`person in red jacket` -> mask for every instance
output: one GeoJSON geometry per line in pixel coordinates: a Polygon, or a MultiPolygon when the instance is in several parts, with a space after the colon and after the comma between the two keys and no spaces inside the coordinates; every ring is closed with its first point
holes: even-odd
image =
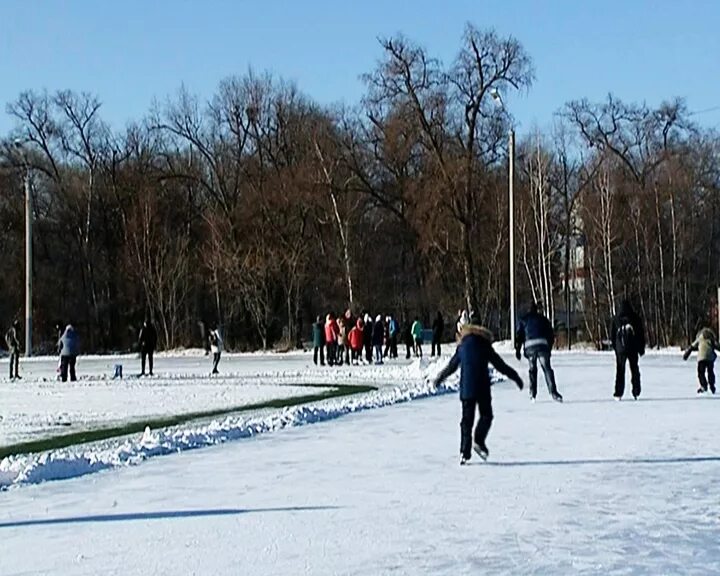
{"type": "Polygon", "coordinates": [[[336,365],[337,340],[339,332],[338,326],[333,314],[331,313],[327,315],[325,327],[325,337],[327,353],[327,361],[329,366],[336,365]]]}
{"type": "Polygon", "coordinates": [[[363,344],[363,335],[364,323],[362,319],[358,319],[356,324],[349,333],[349,340],[352,356],[351,360],[353,365],[357,365],[362,354],[363,344]]]}

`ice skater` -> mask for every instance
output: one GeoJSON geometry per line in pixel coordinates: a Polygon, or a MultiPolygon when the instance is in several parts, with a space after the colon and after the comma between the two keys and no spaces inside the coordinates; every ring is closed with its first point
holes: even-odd
{"type": "Polygon", "coordinates": [[[613,318],[611,332],[611,343],[616,355],[616,374],[614,398],[619,401],[624,394],[625,382],[625,363],[629,362],[631,374],[632,392],[633,397],[637,400],[641,392],[641,380],[639,366],[639,358],[645,354],[645,336],[643,322],[633,309],[629,301],[623,300],[618,314],[613,318]]]}
{"type": "Polygon", "coordinates": [[[9,375],[11,380],[20,379],[19,370],[20,343],[18,337],[20,326],[19,320],[15,320],[12,325],[7,331],[5,335],[5,340],[10,354],[9,359],[9,375]]]}
{"type": "Polygon", "coordinates": [[[218,366],[223,349],[223,341],[218,328],[213,328],[209,334],[208,339],[213,357],[213,366],[211,375],[219,374],[218,366]]]}
{"type": "Polygon", "coordinates": [[[557,389],[554,372],[551,366],[551,353],[554,343],[554,331],[549,319],[539,312],[537,304],[533,302],[530,306],[528,312],[521,320],[516,335],[515,352],[517,360],[521,360],[521,348],[524,348],[524,354],[529,363],[529,389],[531,401],[535,401],[537,393],[537,367],[538,359],[543,372],[547,387],[552,399],[561,403],[563,399],[557,389]]]}
{"type": "Polygon", "coordinates": [[[702,328],[697,335],[696,339],[692,343],[685,351],[682,359],[687,360],[693,351],[697,351],[697,371],[699,383],[698,394],[708,392],[708,386],[712,394],[716,394],[714,364],[717,356],[715,351],[720,349],[717,339],[713,331],[709,328],[702,328]]]}
{"type": "Polygon", "coordinates": [[[460,367],[461,371],[460,384],[460,399],[462,404],[461,435],[461,465],[467,464],[473,450],[484,460],[488,458],[489,452],[485,442],[493,419],[490,375],[488,369],[488,364],[492,364],[497,370],[515,382],[519,389],[523,390],[523,382],[518,373],[505,363],[492,347],[492,333],[480,325],[479,319],[473,317],[469,323],[462,327],[459,344],[451,360],[435,379],[434,384],[436,388],[460,367]],[[473,434],[473,428],[476,406],[479,411],[480,417],[473,434]]]}

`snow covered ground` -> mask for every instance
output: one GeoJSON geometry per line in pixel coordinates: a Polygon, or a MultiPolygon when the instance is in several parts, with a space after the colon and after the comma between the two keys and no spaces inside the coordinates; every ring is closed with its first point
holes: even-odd
{"type": "MultiPolygon", "coordinates": [[[[719,502],[720,453],[716,440],[718,397],[696,397],[694,365],[665,354],[642,359],[644,391],[640,401],[612,401],[613,357],[608,354],[556,354],[554,360],[559,387],[567,402],[563,406],[549,401],[542,386],[536,405],[507,382],[494,386],[496,419],[488,441],[492,461],[460,468],[458,461],[460,403],[454,393],[387,405],[431,393],[423,378],[436,372],[437,365],[326,372],[328,380],[343,377],[347,382],[384,381],[383,389],[364,396],[327,401],[318,406],[253,416],[259,434],[236,435],[244,440],[147,460],[138,466],[98,467],[105,471],[65,481],[16,486],[0,493],[0,574],[458,574],[720,574],[720,513],[719,502]]],[[[205,433],[209,444],[224,424],[228,439],[248,421],[225,421],[170,433],[150,432],[142,440],[160,455],[173,451],[157,449],[205,433]]],[[[316,373],[302,356],[265,358],[268,383],[304,378],[314,382],[316,373]]]]}
{"type": "MultiPolygon", "coordinates": [[[[297,385],[345,382],[349,378],[384,386],[398,366],[343,369],[315,369],[308,354],[296,353],[281,355],[260,354],[224,355],[220,363],[221,375],[212,377],[208,375],[210,360],[199,351],[181,353],[159,355],[155,363],[155,377],[138,379],[139,361],[136,356],[100,357],[80,357],[78,364],[78,382],[56,382],[57,359],[48,357],[32,359],[21,364],[21,381],[11,381],[6,377],[0,378],[0,446],[47,437],[52,435],[120,424],[138,419],[244,406],[280,398],[289,398],[316,392],[297,385]],[[112,380],[114,364],[122,364],[125,378],[112,380]]],[[[1,362],[0,368],[6,375],[7,363],[1,362]]]]}

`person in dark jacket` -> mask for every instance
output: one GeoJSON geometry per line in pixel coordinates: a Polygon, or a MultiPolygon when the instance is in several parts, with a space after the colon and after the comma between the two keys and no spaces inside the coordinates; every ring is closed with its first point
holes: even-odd
{"type": "Polygon", "coordinates": [[[211,348],[209,338],[209,333],[207,324],[204,320],[200,320],[198,324],[200,331],[201,340],[203,343],[203,347],[205,351],[205,355],[208,356],[210,353],[211,348]]]}
{"type": "Polygon", "coordinates": [[[436,349],[437,351],[437,355],[441,357],[441,343],[444,331],[445,326],[443,317],[440,311],[438,311],[432,325],[432,333],[431,356],[435,356],[436,349]]]}
{"type": "Polygon", "coordinates": [[[411,328],[411,324],[408,319],[405,319],[403,326],[403,340],[405,344],[406,348],[406,359],[411,359],[411,352],[414,347],[414,342],[411,328]]]}
{"type": "Polygon", "coordinates": [[[76,381],[76,361],[79,351],[79,339],[73,326],[68,323],[58,343],[58,347],[60,351],[60,358],[61,380],[66,383],[69,371],[71,381],[76,381]]]}
{"type": "Polygon", "coordinates": [[[18,333],[20,329],[20,325],[19,320],[15,320],[11,326],[7,331],[5,335],[5,340],[10,354],[9,361],[9,365],[10,379],[21,379],[19,372],[20,343],[18,337],[18,333]]]}
{"type": "Polygon", "coordinates": [[[516,335],[515,347],[516,359],[521,360],[521,349],[524,345],[524,354],[529,362],[529,384],[531,401],[535,401],[537,393],[537,365],[539,359],[548,390],[553,400],[560,402],[564,400],[557,389],[554,373],[550,364],[551,353],[554,343],[554,331],[551,323],[544,315],[539,312],[537,304],[533,302],[530,306],[527,314],[521,320],[516,335]]]}
{"type": "Polygon", "coordinates": [[[378,314],[373,324],[372,337],[372,342],[375,352],[375,364],[379,365],[383,364],[383,344],[385,336],[385,326],[381,315],[378,314]]]}
{"type": "Polygon", "coordinates": [[[625,300],[621,304],[620,310],[612,320],[611,335],[611,341],[616,357],[616,375],[614,396],[616,400],[620,400],[624,394],[625,382],[625,364],[629,361],[631,376],[633,398],[637,400],[641,392],[641,380],[639,368],[639,358],[645,354],[645,336],[643,323],[641,319],[633,309],[629,301],[625,300]]]}
{"type": "Polygon", "coordinates": [[[145,376],[146,357],[148,361],[149,373],[151,377],[153,374],[153,357],[157,344],[157,333],[155,327],[150,319],[146,319],[144,322],[139,334],[138,344],[141,356],[141,376],[145,376]]]}
{"type": "Polygon", "coordinates": [[[321,366],[325,366],[324,351],[325,344],[324,339],[324,327],[321,316],[317,316],[316,321],[313,325],[312,329],[313,347],[313,360],[315,365],[318,365],[318,358],[321,366]]]}
{"type": "Polygon", "coordinates": [[[369,313],[366,313],[364,317],[363,338],[363,343],[365,351],[365,359],[367,364],[372,364],[372,359],[373,355],[372,351],[373,347],[373,324],[372,319],[369,313]]]}
{"type": "Polygon", "coordinates": [[[492,347],[492,333],[487,329],[479,325],[479,319],[473,318],[468,325],[463,326],[460,341],[454,355],[448,364],[435,379],[434,386],[438,386],[459,368],[461,369],[460,386],[460,398],[462,405],[461,436],[461,465],[466,463],[471,457],[472,449],[482,458],[487,459],[489,452],[485,443],[493,418],[491,390],[491,382],[488,365],[492,364],[498,371],[513,380],[521,391],[524,383],[517,372],[507,365],[492,347]],[[476,406],[479,410],[480,418],[473,434],[473,428],[476,406]]]}

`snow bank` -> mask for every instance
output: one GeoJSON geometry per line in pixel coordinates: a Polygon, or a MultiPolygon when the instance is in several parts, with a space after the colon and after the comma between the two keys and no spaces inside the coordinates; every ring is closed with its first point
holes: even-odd
{"type": "MultiPolygon", "coordinates": [[[[288,427],[305,425],[334,419],[344,415],[454,391],[458,389],[458,375],[452,377],[436,390],[431,382],[444,365],[424,358],[408,366],[396,367],[373,375],[374,379],[383,374],[393,374],[401,383],[368,393],[282,409],[278,411],[264,411],[252,416],[233,416],[202,423],[157,430],[146,429],[141,438],[128,437],[42,453],[7,457],[0,462],[0,490],[15,486],[76,477],[116,467],[137,464],[151,457],[204,447],[284,429],[288,427]]],[[[344,376],[336,371],[330,379],[339,380],[344,376]]],[[[288,377],[287,373],[273,375],[279,380],[288,377]]],[[[354,373],[356,380],[366,381],[370,378],[356,378],[360,373],[354,373]]],[[[500,380],[499,375],[494,374],[494,381],[500,380]]]]}

